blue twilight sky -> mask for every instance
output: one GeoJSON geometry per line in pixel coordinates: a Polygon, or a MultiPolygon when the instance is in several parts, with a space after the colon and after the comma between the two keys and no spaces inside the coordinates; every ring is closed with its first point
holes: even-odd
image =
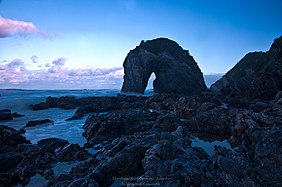
{"type": "Polygon", "coordinates": [[[121,88],[123,74],[122,63],[130,49],[135,48],[141,41],[161,37],[166,37],[176,41],[194,57],[204,74],[219,73],[225,73],[237,63],[249,51],[264,51],[268,50],[273,40],[282,34],[282,0],[276,0],[0,0],[0,88],[50,89],[99,88],[121,88]]]}

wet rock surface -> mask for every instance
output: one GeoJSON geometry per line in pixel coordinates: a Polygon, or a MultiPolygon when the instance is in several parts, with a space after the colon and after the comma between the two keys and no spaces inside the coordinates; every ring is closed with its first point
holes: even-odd
{"type": "MultiPolygon", "coordinates": [[[[39,141],[37,145],[19,149],[24,153],[37,151],[38,147],[43,147],[51,153],[44,157],[46,162],[67,162],[75,160],[81,161],[68,174],[54,175],[44,163],[39,166],[46,169],[46,175],[49,181],[48,186],[90,185],[97,186],[145,185],[176,186],[232,186],[236,185],[247,186],[278,186],[282,185],[281,158],[282,145],[281,134],[282,121],[281,104],[282,95],[279,91],[274,98],[268,101],[256,100],[249,102],[242,101],[243,105],[234,105],[234,101],[211,92],[205,92],[199,95],[189,96],[160,94],[148,97],[119,96],[115,99],[107,98],[114,102],[103,107],[84,111],[85,107],[81,106],[84,115],[89,114],[83,127],[87,142],[84,147],[94,150],[94,153],[90,153],[77,145],[69,143],[59,139],[50,139],[39,141]],[[209,154],[201,147],[190,146],[192,138],[196,133],[228,140],[232,148],[218,146],[214,147],[213,154],[209,154]],[[50,156],[56,151],[55,157],[50,156]]],[[[7,159],[16,160],[26,159],[16,155],[15,158],[7,156],[7,159]]],[[[105,98],[96,98],[96,104],[99,99],[104,102],[105,98]]],[[[87,106],[92,105],[89,101],[87,106]]],[[[11,164],[11,168],[16,167],[11,164]]]]}
{"type": "Polygon", "coordinates": [[[12,110],[6,109],[2,109],[4,110],[0,110],[0,121],[5,120],[12,120],[13,118],[11,111],[12,110]]]}
{"type": "Polygon", "coordinates": [[[45,119],[43,120],[36,120],[28,121],[28,123],[24,126],[29,127],[33,127],[38,125],[47,124],[47,123],[50,124],[54,124],[52,123],[54,122],[49,119],[45,119]]]}
{"type": "Polygon", "coordinates": [[[13,120],[11,119],[16,118],[24,116],[24,115],[16,113],[14,112],[13,114],[12,111],[9,109],[4,109],[0,110],[0,121],[4,121],[13,120]]]}
{"type": "Polygon", "coordinates": [[[33,144],[20,134],[20,132],[12,128],[0,125],[0,166],[1,164],[0,173],[0,186],[12,186],[17,184],[26,185],[29,183],[31,177],[37,174],[44,175],[51,177],[50,172],[44,173],[49,169],[53,167],[55,163],[62,162],[80,160],[80,161],[88,159],[90,155],[85,149],[61,139],[52,138],[39,141],[38,144],[33,144]]]}

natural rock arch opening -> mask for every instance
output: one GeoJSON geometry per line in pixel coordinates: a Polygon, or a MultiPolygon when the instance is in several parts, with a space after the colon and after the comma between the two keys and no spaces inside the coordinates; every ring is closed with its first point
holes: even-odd
{"type": "Polygon", "coordinates": [[[147,42],[142,41],[141,44],[129,52],[123,64],[124,68],[124,80],[122,88],[122,92],[127,93],[139,93],[143,94],[148,84],[148,80],[153,72],[156,77],[153,83],[154,93],[165,93],[188,94],[196,94],[206,89],[206,86],[204,82],[203,76],[198,66],[193,58],[187,50],[183,50],[176,42],[165,38],[158,38],[158,39],[146,41],[147,42]]]}
{"type": "Polygon", "coordinates": [[[147,86],[145,90],[145,91],[148,90],[152,90],[153,88],[153,82],[156,78],[155,73],[152,73],[149,78],[147,86]]]}

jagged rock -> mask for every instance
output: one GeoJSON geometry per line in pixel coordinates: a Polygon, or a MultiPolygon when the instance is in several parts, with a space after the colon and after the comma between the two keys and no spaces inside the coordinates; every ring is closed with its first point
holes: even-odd
{"type": "Polygon", "coordinates": [[[49,96],[49,97],[46,98],[46,102],[42,102],[38,104],[31,105],[32,109],[35,110],[42,110],[50,108],[56,108],[54,107],[65,109],[74,109],[79,105],[78,101],[79,102],[75,97],[71,96],[65,96],[58,98],[53,98],[49,96]]]}
{"type": "Polygon", "coordinates": [[[9,171],[17,167],[17,165],[21,162],[23,158],[22,155],[15,153],[8,153],[4,154],[0,154],[0,163],[1,167],[0,168],[0,173],[8,172],[9,171]]]}
{"type": "Polygon", "coordinates": [[[82,148],[77,144],[69,144],[63,147],[59,150],[58,151],[58,158],[60,162],[65,162],[77,160],[82,161],[82,160],[86,160],[90,155],[86,150],[82,148]]]}
{"type": "Polygon", "coordinates": [[[282,36],[275,40],[271,47],[269,51],[265,52],[254,52],[248,54],[242,59],[229,71],[219,80],[211,86],[211,89],[215,91],[219,91],[223,94],[231,97],[236,96],[241,98],[252,99],[258,98],[263,99],[273,99],[278,91],[282,90],[282,36]]]}
{"type": "Polygon", "coordinates": [[[10,152],[15,150],[18,145],[24,143],[29,143],[30,145],[30,141],[26,140],[26,138],[21,135],[18,131],[12,128],[6,126],[2,126],[1,124],[0,129],[0,154],[10,152]]]}
{"type": "Polygon", "coordinates": [[[147,150],[145,156],[143,160],[143,165],[145,173],[142,177],[144,179],[148,178],[152,181],[146,181],[148,185],[153,182],[153,183],[157,182],[161,185],[168,186],[205,186],[208,184],[213,184],[212,177],[213,176],[210,158],[204,150],[200,148],[193,148],[188,144],[185,145],[182,139],[175,138],[173,139],[168,138],[164,138],[147,150]]]}
{"type": "Polygon", "coordinates": [[[40,148],[38,145],[33,144],[29,144],[23,143],[24,144],[19,144],[17,147],[16,152],[17,152],[23,155],[23,156],[27,156],[30,155],[35,152],[39,152],[40,148]]]}
{"type": "Polygon", "coordinates": [[[49,123],[51,123],[53,126],[53,121],[52,121],[48,119],[43,119],[45,120],[36,120],[28,121],[28,124],[27,122],[26,127],[31,127],[44,124],[49,123]]]}
{"type": "Polygon", "coordinates": [[[176,42],[165,38],[159,38],[153,40],[143,41],[134,49],[129,52],[123,64],[125,74],[122,88],[122,92],[127,93],[139,93],[143,94],[146,88],[149,79],[152,73],[156,74],[156,78],[153,83],[154,92],[159,93],[191,94],[197,94],[207,89],[204,81],[203,76],[193,57],[191,56],[187,50],[183,50],[176,42]]]}
{"type": "Polygon", "coordinates": [[[216,186],[262,186],[262,185],[259,180],[257,180],[256,172],[255,172],[253,167],[251,161],[249,160],[241,154],[237,152],[229,150],[225,148],[216,146],[214,155],[213,160],[213,166],[215,171],[215,175],[214,179],[216,182],[216,186]]]}
{"type": "Polygon", "coordinates": [[[81,177],[85,177],[88,173],[88,172],[93,170],[96,165],[99,164],[100,160],[96,159],[96,157],[95,157],[91,159],[81,163],[81,164],[78,165],[72,168],[70,172],[71,176],[81,178],[81,177]]]}
{"type": "Polygon", "coordinates": [[[94,170],[89,173],[87,177],[91,179],[93,179],[101,186],[107,186],[113,182],[115,176],[116,177],[120,177],[124,176],[133,177],[140,175],[143,171],[142,164],[142,160],[145,154],[145,152],[149,145],[148,143],[136,142],[134,142],[125,147],[125,148],[112,158],[100,163],[94,170]]]}
{"type": "Polygon", "coordinates": [[[255,170],[263,181],[267,186],[280,186],[282,183],[282,172],[281,168],[282,162],[282,127],[268,127],[266,128],[249,128],[246,132],[242,137],[242,143],[241,150],[246,154],[249,159],[254,161],[256,164],[255,170]]]}
{"type": "Polygon", "coordinates": [[[85,136],[87,140],[93,143],[99,143],[103,141],[119,137],[126,135],[133,134],[138,131],[146,131],[152,128],[155,118],[155,114],[148,111],[140,110],[136,110],[130,109],[128,110],[124,110],[111,112],[107,114],[101,115],[90,114],[86,120],[85,124],[83,126],[84,131],[83,135],[85,136]]]}
{"type": "Polygon", "coordinates": [[[11,110],[7,109],[2,109],[4,110],[0,110],[0,121],[5,120],[12,120],[13,118],[12,113],[11,115],[11,110]]]}
{"type": "Polygon", "coordinates": [[[69,144],[69,142],[65,140],[57,138],[49,138],[45,139],[39,140],[37,144],[41,147],[49,147],[47,148],[53,151],[58,148],[65,146],[65,145],[69,144]]]}
{"type": "Polygon", "coordinates": [[[227,110],[223,108],[210,103],[203,103],[196,111],[195,109],[195,114],[191,117],[187,119],[188,126],[187,128],[191,131],[201,132],[205,132],[210,134],[225,135],[229,135],[230,133],[230,126],[226,125],[229,123],[229,114],[227,110]]]}
{"type": "Polygon", "coordinates": [[[17,113],[12,113],[12,117],[17,118],[19,117],[23,117],[25,115],[17,113]]]}

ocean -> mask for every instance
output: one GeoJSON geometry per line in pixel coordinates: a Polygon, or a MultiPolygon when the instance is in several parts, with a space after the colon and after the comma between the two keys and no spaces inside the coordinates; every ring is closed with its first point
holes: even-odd
{"type": "Polygon", "coordinates": [[[24,136],[33,143],[37,143],[37,141],[45,138],[49,138],[53,137],[57,138],[61,138],[69,141],[69,142],[78,144],[82,146],[86,141],[82,134],[83,130],[82,129],[83,123],[84,125],[85,118],[78,120],[68,121],[64,121],[75,113],[76,109],[67,110],[56,108],[52,108],[45,110],[33,111],[30,106],[32,104],[36,104],[45,101],[46,97],[51,96],[51,97],[72,96],[78,97],[99,96],[116,96],[119,92],[119,90],[109,90],[105,89],[101,90],[16,90],[10,89],[12,90],[0,90],[0,109],[10,109],[14,114],[14,112],[25,115],[23,117],[15,118],[10,121],[1,121],[0,124],[8,126],[13,128],[18,129],[24,128],[28,121],[32,120],[36,120],[49,119],[54,121],[54,125],[42,125],[33,127],[25,128],[26,130],[24,136]]]}
{"type": "MultiPolygon", "coordinates": [[[[24,128],[28,121],[33,120],[38,120],[49,119],[55,122],[53,125],[40,125],[38,126],[25,128],[24,136],[33,143],[37,143],[39,140],[47,138],[61,138],[67,140],[71,143],[83,146],[86,140],[82,135],[83,131],[82,127],[85,121],[86,117],[79,120],[66,121],[66,119],[71,118],[77,109],[66,110],[57,108],[50,108],[45,110],[33,111],[30,106],[32,104],[36,104],[44,101],[49,96],[53,97],[70,96],[74,96],[78,98],[92,96],[116,96],[121,90],[108,89],[94,90],[22,90],[8,89],[6,90],[0,90],[0,109],[10,109],[14,114],[14,112],[25,115],[23,117],[15,118],[9,121],[1,121],[0,124],[8,126],[17,129],[24,128]]],[[[203,148],[208,154],[212,155],[214,145],[223,146],[229,148],[231,148],[227,140],[204,140],[196,136],[192,138],[192,146],[198,146],[203,148]]],[[[144,96],[149,96],[153,94],[153,90],[147,90],[144,96]]]]}

